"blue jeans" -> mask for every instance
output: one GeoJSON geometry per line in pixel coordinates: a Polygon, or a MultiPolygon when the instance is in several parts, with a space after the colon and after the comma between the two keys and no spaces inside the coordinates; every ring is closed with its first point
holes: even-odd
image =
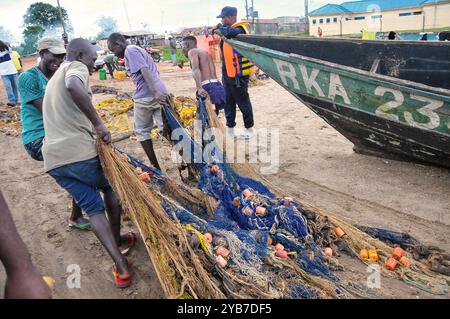
{"type": "Polygon", "coordinates": [[[54,178],[58,184],[68,192],[74,199],[78,205],[90,217],[105,213],[105,206],[102,198],[100,194],[100,190],[106,193],[113,192],[103,172],[99,158],[96,157],[91,159],[66,165],[49,171],[48,174],[54,178]]]}
{"type": "Polygon", "coordinates": [[[177,57],[176,52],[175,54],[171,54],[172,62],[174,66],[177,65],[177,57]]]}
{"type": "Polygon", "coordinates": [[[2,77],[9,103],[13,104],[17,104],[19,100],[18,87],[18,76],[17,74],[14,74],[10,75],[3,75],[2,77]]]}

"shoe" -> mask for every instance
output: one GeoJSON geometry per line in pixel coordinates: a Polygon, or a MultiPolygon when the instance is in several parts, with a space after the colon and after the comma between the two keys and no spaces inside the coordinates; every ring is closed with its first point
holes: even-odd
{"type": "Polygon", "coordinates": [[[240,139],[245,139],[247,140],[253,138],[255,136],[253,128],[247,128],[249,129],[245,129],[245,131],[237,137],[240,139]]]}
{"type": "Polygon", "coordinates": [[[227,127],[226,129],[227,137],[232,138],[236,137],[235,136],[235,133],[234,128],[227,127]]]}

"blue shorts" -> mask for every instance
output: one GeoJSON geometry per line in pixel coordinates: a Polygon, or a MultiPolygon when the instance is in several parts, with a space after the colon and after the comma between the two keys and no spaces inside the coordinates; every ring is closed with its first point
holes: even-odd
{"type": "Polygon", "coordinates": [[[100,194],[100,190],[104,192],[111,192],[112,190],[103,172],[99,158],[97,157],[91,159],[63,166],[49,171],[48,174],[54,178],[59,185],[67,191],[75,200],[79,207],[90,217],[105,213],[105,206],[102,198],[100,194]]]}
{"type": "Polygon", "coordinates": [[[218,111],[224,109],[225,105],[225,91],[223,85],[219,82],[211,82],[213,83],[208,83],[202,86],[205,91],[207,91],[208,94],[212,103],[216,105],[218,111]]]}

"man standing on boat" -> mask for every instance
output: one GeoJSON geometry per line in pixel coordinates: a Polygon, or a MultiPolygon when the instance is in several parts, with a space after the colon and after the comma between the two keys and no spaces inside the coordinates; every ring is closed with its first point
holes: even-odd
{"type": "MultiPolygon", "coordinates": [[[[248,87],[250,75],[254,72],[254,65],[246,58],[241,55],[228,44],[222,41],[221,46],[223,68],[222,66],[223,80],[223,84],[225,88],[226,98],[225,110],[227,130],[228,136],[234,136],[234,128],[236,125],[236,103],[243,114],[244,124],[246,129],[244,133],[238,137],[248,139],[254,136],[253,127],[254,126],[252,105],[248,93],[248,87]]],[[[250,23],[246,22],[237,23],[237,9],[234,7],[223,7],[221,14],[216,18],[221,18],[223,22],[218,24],[216,28],[225,38],[230,39],[237,37],[240,34],[249,34],[247,27],[250,23]]]]}

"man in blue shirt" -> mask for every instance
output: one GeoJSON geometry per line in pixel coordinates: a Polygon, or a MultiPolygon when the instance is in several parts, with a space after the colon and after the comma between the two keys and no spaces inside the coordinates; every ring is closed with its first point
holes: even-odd
{"type": "MultiPolygon", "coordinates": [[[[253,64],[222,41],[221,46],[223,68],[222,66],[223,80],[223,84],[225,89],[226,97],[225,112],[226,118],[227,132],[229,136],[234,136],[234,128],[236,124],[235,120],[236,116],[236,103],[243,114],[244,123],[246,130],[240,137],[246,139],[252,138],[254,135],[253,129],[254,123],[252,106],[248,92],[249,77],[253,64]]],[[[248,33],[244,23],[237,23],[237,9],[234,7],[223,7],[221,14],[216,18],[221,18],[222,20],[213,31],[218,30],[222,36],[228,39],[236,38],[239,34],[244,34],[248,33]]]]}
{"type": "MultiPolygon", "coordinates": [[[[48,82],[63,61],[66,51],[62,42],[58,40],[49,38],[42,38],[38,44],[38,51],[41,59],[39,65],[28,70],[20,75],[19,80],[19,90],[21,97],[22,140],[25,148],[30,156],[37,161],[43,161],[42,151],[41,150],[45,134],[42,113],[42,108],[46,87],[48,82]]],[[[87,230],[90,226],[89,221],[82,217],[82,213],[80,207],[73,200],[72,209],[72,214],[69,220],[69,226],[87,230]]]]}

